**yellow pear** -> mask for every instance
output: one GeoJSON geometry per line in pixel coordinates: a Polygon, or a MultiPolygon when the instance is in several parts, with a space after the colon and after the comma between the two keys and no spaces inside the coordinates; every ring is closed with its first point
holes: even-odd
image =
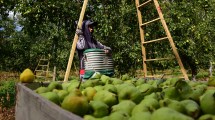
{"type": "Polygon", "coordinates": [[[27,83],[32,82],[33,82],[35,78],[33,72],[28,68],[24,70],[20,75],[20,81],[23,82],[27,83]]]}

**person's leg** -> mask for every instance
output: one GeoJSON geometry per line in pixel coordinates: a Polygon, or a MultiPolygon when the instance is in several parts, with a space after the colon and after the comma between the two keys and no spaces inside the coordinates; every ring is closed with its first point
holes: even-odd
{"type": "Polygon", "coordinates": [[[80,69],[79,73],[80,81],[82,78],[82,81],[85,73],[85,70],[84,69],[80,69]]]}

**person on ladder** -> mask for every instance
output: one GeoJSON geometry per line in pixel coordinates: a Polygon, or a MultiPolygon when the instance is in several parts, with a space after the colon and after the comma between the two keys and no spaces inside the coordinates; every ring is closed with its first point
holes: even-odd
{"type": "Polygon", "coordinates": [[[97,26],[97,22],[95,22],[91,20],[84,20],[82,24],[82,28],[76,30],[76,34],[78,35],[78,41],[76,47],[78,54],[79,58],[80,68],[79,73],[80,79],[82,79],[85,73],[84,60],[83,61],[84,57],[84,56],[83,52],[87,49],[97,48],[100,49],[104,49],[105,53],[107,53],[107,54],[111,52],[111,48],[104,45],[95,39],[93,35],[94,27],[97,26]]]}

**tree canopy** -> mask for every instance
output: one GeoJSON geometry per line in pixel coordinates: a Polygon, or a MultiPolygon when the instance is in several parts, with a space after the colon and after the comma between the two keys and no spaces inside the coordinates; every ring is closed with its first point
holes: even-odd
{"type": "MultiPolygon", "coordinates": [[[[74,22],[78,20],[83,1],[79,0],[9,0],[1,0],[0,31],[0,64],[0,70],[12,71],[20,71],[27,67],[34,69],[41,55],[45,55],[50,54],[52,57],[52,65],[57,66],[58,70],[66,70],[69,54],[75,33],[76,26],[74,22]],[[14,17],[10,20],[9,15],[10,11],[15,14],[13,15],[20,14],[19,18],[14,17]],[[22,30],[18,31],[15,29],[17,25],[22,25],[22,30]]],[[[182,60],[186,68],[194,72],[201,68],[208,68],[209,62],[214,60],[215,52],[214,42],[215,32],[214,17],[215,19],[215,0],[197,0],[193,1],[177,0],[165,0],[160,3],[164,16],[169,28],[182,60]]],[[[99,23],[95,31],[96,39],[106,45],[111,47],[113,50],[113,59],[117,73],[121,74],[129,72],[132,74],[138,69],[142,69],[142,60],[140,36],[135,2],[130,0],[90,0],[86,12],[86,19],[89,18],[99,23]]],[[[146,51],[149,57],[157,57],[157,51],[163,51],[158,55],[165,56],[171,53],[168,43],[147,46],[148,51],[146,51]]],[[[155,38],[162,37],[164,32],[159,25],[153,25],[145,27],[145,39],[148,40],[155,38]]],[[[156,16],[157,14],[153,6],[147,6],[143,11],[144,21],[147,21],[156,16]]],[[[159,62],[151,65],[157,69],[162,69],[170,66],[174,66],[176,64],[163,63],[159,62]]],[[[77,57],[76,55],[73,63],[78,67],[77,57]]]]}

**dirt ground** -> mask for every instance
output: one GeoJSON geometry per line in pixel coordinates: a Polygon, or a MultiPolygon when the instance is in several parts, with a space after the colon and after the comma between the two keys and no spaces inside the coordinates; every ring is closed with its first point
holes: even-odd
{"type": "Polygon", "coordinates": [[[0,120],[15,120],[15,107],[12,107],[8,109],[2,109],[0,106],[0,120]]]}

